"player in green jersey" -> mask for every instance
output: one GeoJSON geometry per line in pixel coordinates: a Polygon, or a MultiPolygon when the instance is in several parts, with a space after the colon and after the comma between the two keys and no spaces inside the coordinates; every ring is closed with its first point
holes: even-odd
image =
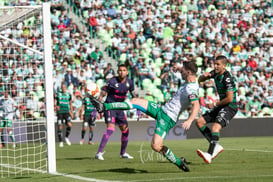
{"type": "Polygon", "coordinates": [[[84,142],[84,137],[87,130],[88,125],[89,127],[89,144],[94,144],[92,143],[93,135],[93,134],[97,112],[95,108],[92,104],[89,97],[85,97],[83,101],[83,104],[81,110],[81,115],[80,113],[81,118],[83,121],[81,136],[81,139],[80,144],[83,144],[84,142]]]}
{"type": "Polygon", "coordinates": [[[156,128],[152,139],[151,146],[153,150],[161,154],[172,163],[178,167],[182,170],[186,172],[190,170],[184,157],[179,158],[174,154],[170,148],[164,145],[164,141],[170,129],[174,127],[179,119],[180,114],[191,106],[191,111],[188,118],[182,123],[182,127],[186,130],[188,130],[200,110],[200,106],[198,96],[198,92],[199,86],[197,82],[197,78],[196,74],[198,68],[195,62],[191,62],[185,61],[182,68],[179,68],[182,77],[185,81],[168,102],[161,106],[153,102],[144,99],[138,98],[134,98],[129,101],[121,102],[102,103],[90,95],[91,101],[96,108],[98,112],[102,112],[112,110],[122,110],[137,109],[156,119],[156,128]]]}
{"type": "Polygon", "coordinates": [[[66,141],[67,145],[71,145],[71,143],[68,138],[70,134],[72,125],[71,121],[72,115],[73,117],[72,104],[72,98],[71,94],[67,92],[67,88],[65,84],[63,83],[61,87],[61,92],[58,92],[55,99],[55,106],[57,113],[57,117],[58,131],[57,131],[60,144],[59,142],[59,147],[63,147],[63,139],[62,132],[63,134],[62,128],[63,130],[63,125],[64,123],[67,127],[66,130],[65,143],[66,141]]]}
{"type": "Polygon", "coordinates": [[[219,93],[220,101],[208,104],[207,103],[207,107],[212,110],[207,112],[199,118],[197,120],[196,124],[200,131],[205,137],[209,142],[209,147],[207,152],[204,152],[198,149],[197,154],[204,159],[205,162],[209,164],[217,155],[223,151],[223,147],[218,143],[220,136],[220,130],[228,125],[231,119],[236,115],[238,108],[237,109],[236,92],[236,88],[235,81],[232,76],[231,73],[226,70],[226,66],[228,62],[227,58],[224,56],[217,56],[214,65],[214,69],[210,72],[206,72],[199,77],[198,81],[201,82],[213,78],[216,86],[217,92],[219,93]],[[207,123],[213,123],[211,129],[207,125],[207,123]]]}

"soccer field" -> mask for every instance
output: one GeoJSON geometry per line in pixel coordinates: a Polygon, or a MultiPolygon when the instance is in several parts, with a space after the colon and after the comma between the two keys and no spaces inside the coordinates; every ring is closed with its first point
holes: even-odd
{"type": "Polygon", "coordinates": [[[273,182],[273,137],[241,137],[239,138],[221,138],[221,144],[224,148],[224,151],[208,165],[196,154],[196,149],[207,150],[208,144],[205,139],[192,139],[177,141],[166,141],[165,144],[172,149],[177,156],[182,156],[192,163],[189,166],[191,171],[186,173],[167,161],[166,159],[151,150],[149,141],[137,142],[129,142],[127,152],[135,157],[133,160],[119,159],[120,142],[109,142],[105,149],[104,161],[95,160],[94,157],[98,147],[98,142],[94,145],[82,145],[76,144],[62,148],[57,147],[57,170],[60,175],[36,174],[32,176],[28,176],[0,179],[0,181],[10,182],[16,179],[21,182],[44,181],[64,182],[65,181],[167,181],[208,182],[206,181],[215,182],[269,182],[273,182]]]}

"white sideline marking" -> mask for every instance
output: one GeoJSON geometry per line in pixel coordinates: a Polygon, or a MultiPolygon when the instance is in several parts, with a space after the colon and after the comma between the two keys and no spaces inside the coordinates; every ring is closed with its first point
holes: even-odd
{"type": "MultiPolygon", "coordinates": [[[[181,180],[194,179],[231,179],[242,178],[246,179],[247,178],[251,178],[256,177],[254,178],[261,177],[273,177],[273,175],[256,175],[252,176],[246,175],[248,176],[207,176],[189,177],[173,178],[168,178],[164,179],[160,178],[161,179],[156,179],[146,180],[145,178],[145,181],[170,181],[179,180],[183,179],[181,180]]],[[[142,180],[131,180],[133,181],[129,180],[132,182],[133,182],[144,181],[142,180]]]]}
{"type": "Polygon", "coordinates": [[[273,153],[273,151],[264,150],[250,149],[243,148],[241,149],[225,149],[223,150],[231,151],[235,151],[250,152],[256,152],[269,153],[273,153]]]}
{"type": "Polygon", "coordinates": [[[97,182],[119,182],[117,181],[111,181],[105,180],[101,180],[94,178],[83,177],[81,176],[69,174],[60,173],[56,172],[57,173],[51,173],[49,174],[55,175],[67,177],[75,179],[84,181],[97,182]]]}

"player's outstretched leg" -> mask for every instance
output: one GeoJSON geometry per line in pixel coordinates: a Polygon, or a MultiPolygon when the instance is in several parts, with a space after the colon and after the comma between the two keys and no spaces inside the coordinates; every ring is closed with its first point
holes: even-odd
{"type": "Polygon", "coordinates": [[[161,153],[172,163],[174,164],[179,168],[186,172],[189,172],[190,170],[188,166],[187,165],[187,161],[183,157],[179,159],[168,147],[164,146],[163,147],[160,152],[161,153]]]}

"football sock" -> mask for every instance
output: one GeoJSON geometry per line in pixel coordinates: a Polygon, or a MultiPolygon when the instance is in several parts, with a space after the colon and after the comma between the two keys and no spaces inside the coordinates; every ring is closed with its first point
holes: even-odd
{"type": "Polygon", "coordinates": [[[69,136],[71,131],[71,127],[67,127],[66,130],[66,136],[68,139],[68,135],[69,136]]]}
{"type": "Polygon", "coordinates": [[[13,143],[15,142],[15,140],[14,135],[12,131],[9,131],[9,135],[13,143]]]}
{"type": "Polygon", "coordinates": [[[1,139],[1,143],[4,143],[4,137],[1,131],[0,133],[1,139]]]}
{"type": "Polygon", "coordinates": [[[129,102],[120,102],[108,103],[104,103],[105,109],[108,110],[124,110],[137,109],[145,113],[147,112],[147,109],[144,108],[140,106],[135,104],[131,104],[130,100],[129,102]]]}
{"type": "Polygon", "coordinates": [[[128,128],[124,131],[122,131],[121,138],[121,149],[120,154],[123,155],[126,151],[126,149],[128,142],[129,128],[128,128]]]}
{"type": "Polygon", "coordinates": [[[92,141],[93,137],[93,131],[90,131],[89,134],[89,141],[92,141]]]}
{"type": "Polygon", "coordinates": [[[59,129],[58,127],[58,132],[57,130],[59,142],[62,142],[62,137],[63,139],[62,133],[62,129],[59,129]]]}
{"type": "Polygon", "coordinates": [[[107,128],[107,129],[102,138],[100,144],[99,148],[97,153],[102,152],[103,152],[104,148],[107,143],[109,138],[112,134],[114,132],[115,128],[107,128]]]}
{"type": "Polygon", "coordinates": [[[167,148],[167,151],[164,153],[163,151],[163,155],[172,163],[178,166],[182,165],[181,164],[181,159],[180,159],[168,148],[169,147],[163,146],[167,148]]]}
{"type": "Polygon", "coordinates": [[[104,103],[105,109],[108,110],[129,110],[133,108],[131,103],[129,102],[115,102],[111,103],[104,103]]]}
{"type": "Polygon", "coordinates": [[[212,140],[210,141],[209,150],[208,148],[208,153],[212,155],[216,144],[219,140],[219,138],[220,134],[218,132],[214,132],[213,134],[212,132],[212,140]]]}
{"type": "Polygon", "coordinates": [[[81,139],[84,139],[85,134],[85,130],[82,130],[81,135],[81,139]]]}
{"type": "Polygon", "coordinates": [[[210,142],[212,139],[212,135],[211,131],[207,126],[207,125],[202,126],[204,127],[199,128],[200,131],[206,139],[210,142]]]}

